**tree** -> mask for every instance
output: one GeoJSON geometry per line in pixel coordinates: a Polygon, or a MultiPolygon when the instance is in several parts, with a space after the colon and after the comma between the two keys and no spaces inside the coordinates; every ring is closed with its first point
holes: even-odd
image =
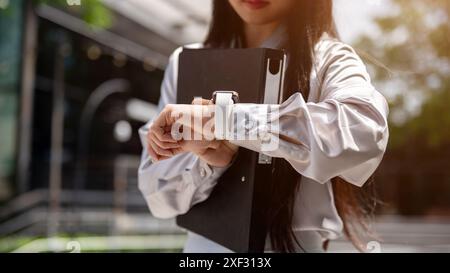
{"type": "Polygon", "coordinates": [[[391,147],[407,146],[411,139],[419,139],[429,147],[438,147],[450,144],[450,0],[434,0],[430,1],[416,0],[391,0],[394,7],[389,15],[376,18],[375,23],[380,31],[379,35],[371,36],[367,35],[360,38],[356,46],[375,57],[383,65],[370,65],[375,83],[380,86],[380,90],[388,90],[391,97],[391,147]]]}
{"type": "Polygon", "coordinates": [[[81,5],[68,5],[67,0],[33,0],[37,4],[44,4],[56,6],[60,8],[63,8],[76,13],[85,20],[85,22],[94,27],[107,28],[111,26],[113,18],[111,11],[99,0],[80,0],[81,5]]]}

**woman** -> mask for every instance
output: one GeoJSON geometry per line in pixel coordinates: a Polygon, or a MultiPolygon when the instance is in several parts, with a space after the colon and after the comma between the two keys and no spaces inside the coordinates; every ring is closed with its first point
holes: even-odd
{"type": "MultiPolygon", "coordinates": [[[[340,236],[344,232],[361,250],[360,231],[365,228],[363,211],[370,203],[359,203],[360,189],[376,170],[386,149],[388,137],[388,106],[383,96],[374,89],[364,65],[353,49],[337,40],[332,15],[332,0],[215,0],[214,4],[213,17],[209,35],[202,46],[212,48],[247,48],[260,47],[284,49],[288,55],[288,66],[282,104],[278,107],[280,119],[279,146],[275,151],[263,152],[275,158],[275,176],[278,182],[272,195],[267,250],[279,252],[321,252],[325,250],[325,243],[340,236]]],[[[162,86],[162,92],[159,106],[162,113],[140,131],[144,149],[142,161],[139,171],[139,185],[154,216],[161,218],[169,218],[185,213],[194,205],[207,199],[218,179],[232,162],[239,146],[261,153],[261,146],[249,141],[175,141],[167,129],[173,122],[173,111],[185,111],[176,105],[177,67],[180,48],[171,57],[162,86]]],[[[185,252],[227,252],[230,251],[196,234],[189,233],[185,252]]],[[[250,116],[256,116],[258,105],[235,104],[233,113],[246,113],[250,116]]],[[[205,104],[205,110],[212,108],[205,104]]]]}

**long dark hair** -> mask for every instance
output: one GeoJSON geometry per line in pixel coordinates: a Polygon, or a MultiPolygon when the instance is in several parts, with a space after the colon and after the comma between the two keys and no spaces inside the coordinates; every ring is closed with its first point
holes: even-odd
{"type": "MultiPolygon", "coordinates": [[[[283,48],[289,53],[289,62],[286,77],[284,99],[288,98],[296,92],[301,92],[304,99],[308,99],[310,88],[310,77],[314,59],[314,48],[324,33],[337,38],[337,32],[334,24],[332,0],[300,0],[295,1],[297,5],[287,20],[287,41],[283,48]]],[[[299,188],[301,177],[285,159],[276,159],[273,164],[273,176],[277,182],[273,186],[269,216],[269,233],[273,250],[280,252],[294,252],[298,247],[302,247],[295,236],[292,225],[295,198],[299,188]]],[[[344,232],[359,250],[363,250],[360,233],[369,231],[365,219],[368,214],[366,205],[361,203],[363,191],[341,179],[336,178],[332,180],[336,208],[344,223],[344,232]]],[[[205,42],[205,47],[218,48],[225,48],[230,47],[233,41],[239,40],[245,48],[243,21],[226,0],[214,0],[213,15],[210,31],[205,42]]]]}

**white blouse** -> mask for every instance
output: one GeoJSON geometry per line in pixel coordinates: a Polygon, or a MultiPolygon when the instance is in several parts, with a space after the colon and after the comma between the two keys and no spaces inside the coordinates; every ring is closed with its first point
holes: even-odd
{"type": "MultiPolygon", "coordinates": [[[[261,151],[261,145],[256,141],[233,141],[233,143],[245,148],[272,156],[286,159],[302,177],[295,204],[293,228],[296,232],[313,232],[323,239],[335,239],[342,234],[343,224],[334,204],[333,191],[330,179],[338,176],[357,186],[362,186],[374,172],[380,163],[387,146],[389,132],[387,123],[388,105],[385,99],[373,86],[364,64],[352,48],[344,43],[324,36],[315,48],[315,60],[311,76],[311,86],[308,101],[305,101],[300,93],[295,94],[278,107],[280,134],[298,140],[301,144],[295,144],[279,139],[279,147],[273,151],[261,151]]],[[[142,161],[139,170],[139,187],[144,196],[153,215],[159,218],[171,218],[185,213],[194,205],[207,199],[218,179],[227,169],[210,166],[191,153],[184,153],[164,161],[153,163],[146,151],[146,135],[151,122],[139,130],[143,147],[142,161]]],[[[176,104],[177,90],[178,57],[183,48],[179,48],[172,55],[163,80],[159,105],[160,111],[166,104],[176,104]]],[[[185,251],[191,252],[226,252],[227,250],[200,236],[190,233],[185,251]]],[[[232,108],[235,113],[248,113],[251,119],[258,120],[260,104],[237,104],[232,108]]],[[[278,31],[260,47],[276,48],[282,39],[282,34],[278,31]]],[[[272,134],[263,123],[256,130],[265,131],[266,134],[272,134]]]]}

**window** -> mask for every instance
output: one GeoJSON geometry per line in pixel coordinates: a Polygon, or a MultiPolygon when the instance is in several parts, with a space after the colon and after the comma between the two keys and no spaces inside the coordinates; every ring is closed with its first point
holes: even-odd
{"type": "Polygon", "coordinates": [[[11,196],[13,186],[12,181],[14,174],[15,167],[18,114],[18,110],[20,79],[21,53],[23,18],[23,0],[10,1],[2,10],[0,7],[0,32],[2,36],[0,43],[0,145],[0,202],[11,196]]]}

